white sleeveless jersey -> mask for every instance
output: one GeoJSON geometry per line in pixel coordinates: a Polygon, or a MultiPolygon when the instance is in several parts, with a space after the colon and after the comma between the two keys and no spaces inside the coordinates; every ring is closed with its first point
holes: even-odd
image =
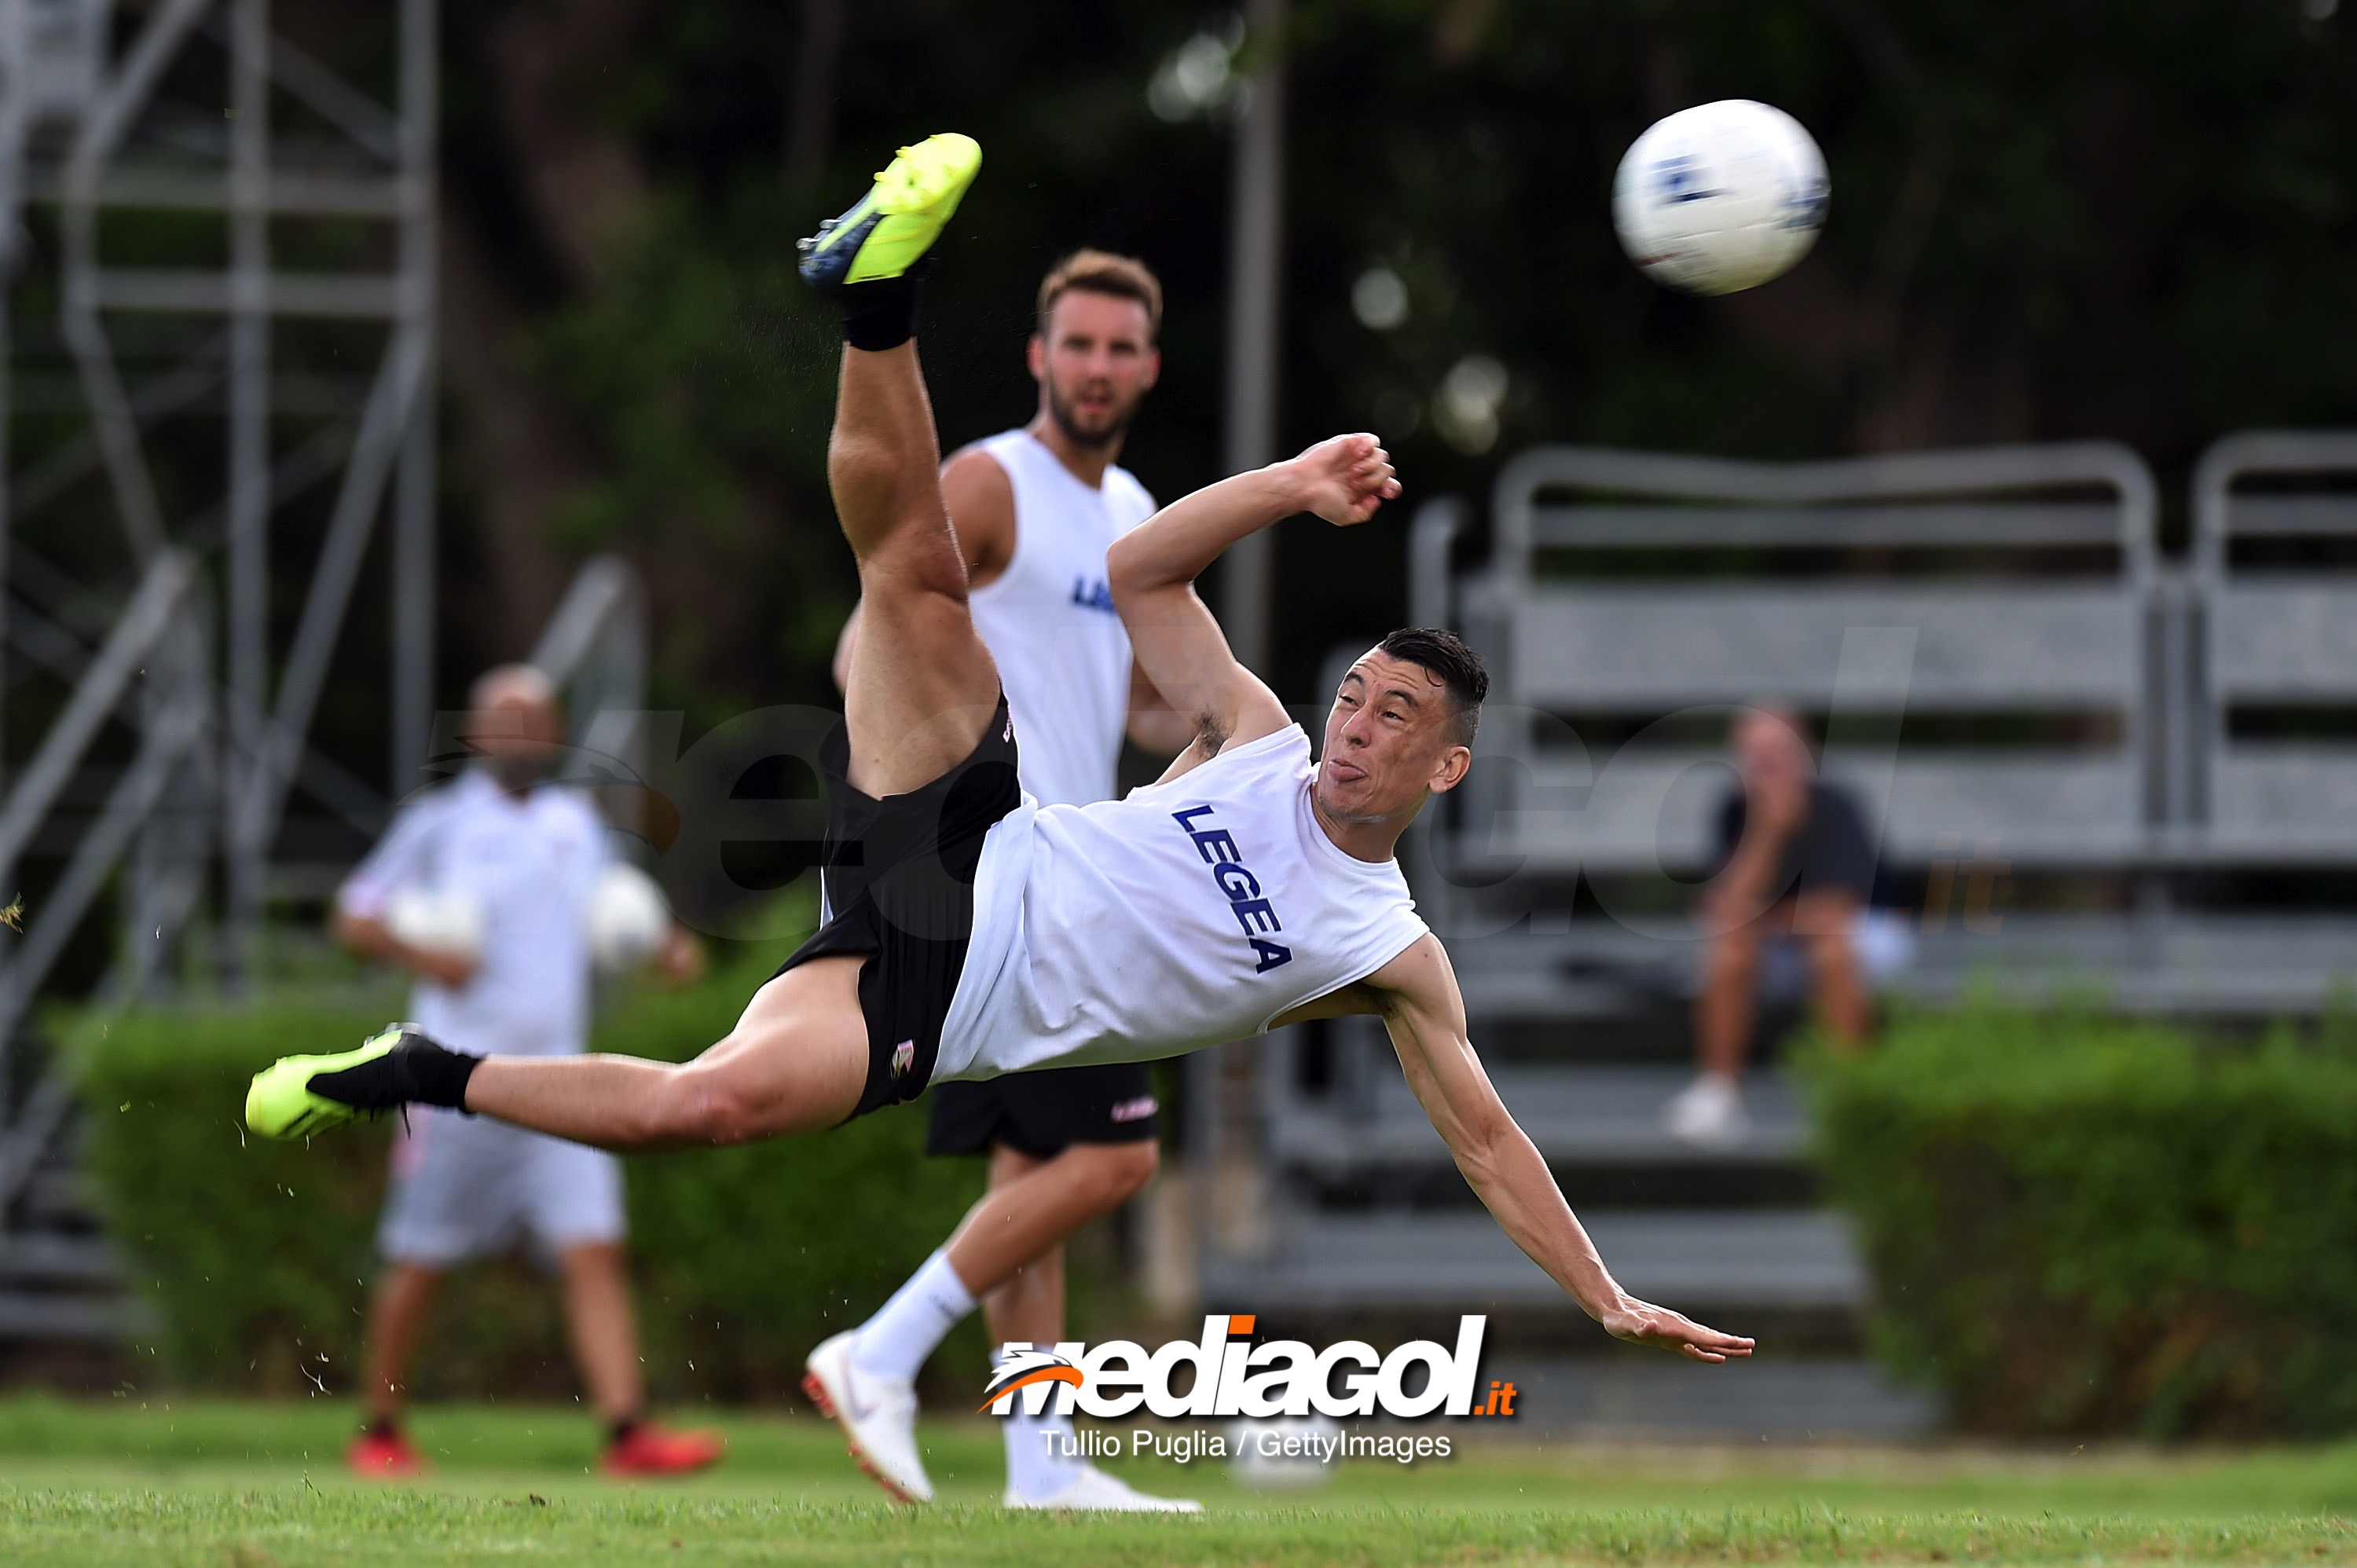
{"type": "Polygon", "coordinates": [[[1007,475],[1013,491],[1017,529],[1014,554],[1002,575],[969,595],[973,621],[996,660],[1016,728],[1022,786],[1045,804],[1080,804],[1111,797],[1129,703],[1133,651],[1110,595],[1105,556],[1111,544],[1154,512],[1154,500],[1128,471],[1110,466],[1099,489],[1088,488],[1029,432],[1017,428],[981,444],[1007,475]]]}
{"type": "Polygon", "coordinates": [[[1395,859],[1374,864],[1351,857],[1329,838],[1314,818],[1308,791],[1315,774],[1307,733],[1295,725],[1219,755],[1179,779],[1083,807],[1026,805],[990,830],[976,877],[974,936],[942,1035],[935,1079],[978,1079],[1039,1067],[1160,1058],[1264,1032],[1276,1015],[1368,976],[1427,933],[1395,859]]]}

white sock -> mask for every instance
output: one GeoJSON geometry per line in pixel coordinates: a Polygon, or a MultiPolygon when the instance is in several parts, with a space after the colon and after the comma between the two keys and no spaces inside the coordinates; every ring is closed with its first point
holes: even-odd
{"type": "Polygon", "coordinates": [[[1074,1432],[1069,1416],[1049,1413],[1028,1415],[1018,1411],[1001,1421],[1006,1449],[1008,1489],[1029,1500],[1042,1501],[1063,1490],[1085,1462],[1077,1455],[1074,1432]]]}
{"type": "Polygon", "coordinates": [[[851,1350],[854,1366],[870,1377],[911,1382],[920,1368],[950,1330],[974,1308],[976,1303],[952,1269],[943,1250],[937,1250],[857,1332],[851,1350]]]}

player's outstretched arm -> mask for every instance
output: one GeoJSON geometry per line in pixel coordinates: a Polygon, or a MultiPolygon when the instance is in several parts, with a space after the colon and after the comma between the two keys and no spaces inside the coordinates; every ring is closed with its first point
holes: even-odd
{"type": "Polygon", "coordinates": [[[1463,1005],[1451,967],[1437,939],[1428,934],[1366,982],[1394,1044],[1409,1085],[1450,1149],[1458,1166],[1508,1236],[1616,1338],[1673,1349],[1695,1360],[1716,1362],[1749,1356],[1754,1341],[1696,1325],[1675,1312],[1633,1298],[1620,1289],[1567,1204],[1539,1152],[1508,1112],[1469,1041],[1463,1005]]]}
{"type": "Polygon", "coordinates": [[[1218,623],[1195,592],[1194,582],[1230,544],[1286,517],[1310,511],[1341,527],[1361,522],[1400,491],[1386,454],[1373,435],[1355,435],[1332,437],[1293,458],[1222,480],[1175,501],[1114,543],[1107,557],[1111,588],[1145,679],[1188,724],[1195,738],[1171,769],[1174,777],[1226,747],[1271,734],[1289,722],[1280,703],[1260,680],[1237,661],[1218,623]]]}

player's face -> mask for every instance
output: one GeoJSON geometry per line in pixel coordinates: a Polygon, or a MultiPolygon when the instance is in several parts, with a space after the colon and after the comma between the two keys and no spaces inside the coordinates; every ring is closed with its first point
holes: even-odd
{"type": "Polygon", "coordinates": [[[554,703],[533,691],[511,687],[487,693],[482,704],[468,714],[465,744],[486,758],[494,776],[508,789],[521,790],[550,775],[565,741],[564,720],[554,703]]]}
{"type": "Polygon", "coordinates": [[[1034,336],[1029,351],[1031,372],[1040,383],[1049,413],[1064,435],[1081,447],[1102,447],[1121,436],[1134,417],[1138,405],[1158,376],[1159,356],[1149,338],[1149,319],[1145,304],[1133,299],[1075,288],[1060,294],[1050,312],[1046,333],[1034,336]]]}
{"type": "Polygon", "coordinates": [[[1444,682],[1423,666],[1372,650],[1357,661],[1340,683],[1326,725],[1322,756],[1316,787],[1318,806],[1329,816],[1341,821],[1373,822],[1413,811],[1426,795],[1454,788],[1471,761],[1469,750],[1458,742],[1444,682]]]}

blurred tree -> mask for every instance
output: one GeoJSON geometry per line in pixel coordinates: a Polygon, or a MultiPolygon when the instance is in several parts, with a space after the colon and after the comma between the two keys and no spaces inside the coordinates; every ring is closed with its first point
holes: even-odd
{"type": "MultiPolygon", "coordinates": [[[[1399,452],[1412,495],[1480,490],[1503,454],[1550,438],[1788,457],[2002,440],[2108,435],[2136,445],[2173,481],[2213,436],[2251,424],[2348,423],[2357,412],[2357,48],[2330,0],[1996,6],[1946,0],[1773,0],[1735,8],[1682,0],[1297,0],[1286,52],[1292,95],[1283,400],[1288,440],[1372,424],[1399,452]],[[1608,220],[1611,170],[1642,125],[1682,105],[1732,95],[1779,102],[1818,134],[1833,169],[1833,221],[1816,253],[1787,278],[1742,296],[1702,302],[1652,288],[1621,259],[1608,220]]],[[[786,7],[630,0],[510,0],[453,17],[452,306],[490,299],[451,353],[451,393],[500,593],[553,596],[557,563],[597,542],[630,548],[655,581],[664,693],[701,712],[824,693],[823,654],[851,587],[823,495],[822,453],[833,370],[827,317],[791,283],[791,240],[843,204],[896,142],[947,125],[975,133],[988,159],[929,302],[926,354],[948,443],[1022,418],[1031,398],[1018,361],[1032,283],[1057,252],[1083,242],[1140,252],[1169,283],[1168,377],[1140,424],[1134,465],[1165,496],[1214,477],[1226,172],[1219,62],[1239,39],[1230,15],[1138,4],[802,0],[786,7]]],[[[1399,530],[1344,537],[1298,523],[1281,541],[1281,684],[1302,696],[1331,640],[1380,629],[1401,611],[1399,530]]]]}

